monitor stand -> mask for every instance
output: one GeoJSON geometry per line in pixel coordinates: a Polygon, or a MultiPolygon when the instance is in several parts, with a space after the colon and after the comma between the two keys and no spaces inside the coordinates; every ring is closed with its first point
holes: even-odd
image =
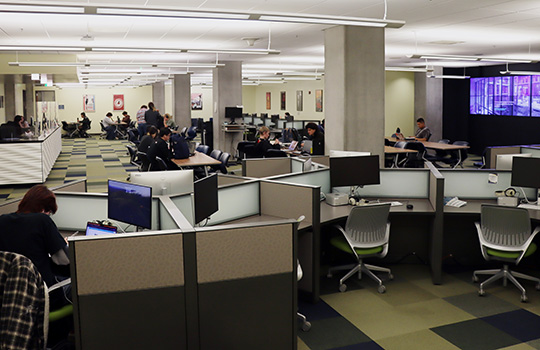
{"type": "Polygon", "coordinates": [[[535,210],[540,210],[540,189],[538,189],[537,196],[537,200],[536,204],[521,204],[517,206],[520,208],[535,210]]]}

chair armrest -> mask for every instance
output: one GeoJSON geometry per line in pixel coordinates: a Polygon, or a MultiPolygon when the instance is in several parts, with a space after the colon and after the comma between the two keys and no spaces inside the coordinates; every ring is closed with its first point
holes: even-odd
{"type": "Polygon", "coordinates": [[[71,278],[68,278],[51,286],[48,290],[50,292],[63,287],[69,284],[71,284],[71,278]]]}

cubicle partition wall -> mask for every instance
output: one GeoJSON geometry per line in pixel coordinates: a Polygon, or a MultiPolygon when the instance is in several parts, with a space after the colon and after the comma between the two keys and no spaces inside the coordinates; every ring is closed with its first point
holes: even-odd
{"type": "Polygon", "coordinates": [[[540,146],[525,146],[521,147],[520,153],[528,153],[532,154],[532,157],[540,158],[540,146]]]}
{"type": "Polygon", "coordinates": [[[291,158],[266,158],[244,159],[242,161],[242,176],[246,177],[259,178],[264,178],[276,175],[285,174],[290,174],[292,171],[291,158]]]}
{"type": "MultiPolygon", "coordinates": [[[[50,190],[56,193],[64,191],[73,192],[86,192],[87,189],[86,184],[86,179],[80,179],[82,180],[77,180],[66,183],[62,185],[50,188],[50,190]]],[[[16,212],[20,201],[23,199],[18,197],[18,199],[10,200],[5,202],[0,205],[0,215],[16,212]]]]}
{"type": "Polygon", "coordinates": [[[216,227],[196,228],[196,253],[198,298],[200,337],[200,349],[206,350],[223,349],[269,349],[296,349],[296,229],[297,223],[293,220],[280,220],[272,224],[266,223],[216,227]]]}
{"type": "Polygon", "coordinates": [[[444,229],[444,178],[435,166],[430,162],[426,162],[426,166],[430,170],[429,177],[429,200],[432,206],[435,210],[435,215],[432,224],[430,239],[430,256],[432,280],[434,284],[442,284],[442,258],[444,229]]]}

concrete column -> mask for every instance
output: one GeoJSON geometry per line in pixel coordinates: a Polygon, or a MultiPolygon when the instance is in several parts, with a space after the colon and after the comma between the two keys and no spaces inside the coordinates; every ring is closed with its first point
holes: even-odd
{"type": "Polygon", "coordinates": [[[172,83],[173,109],[173,114],[175,123],[181,127],[179,128],[191,126],[191,95],[190,74],[178,74],[174,76],[172,83]]]}
{"type": "Polygon", "coordinates": [[[326,155],[331,150],[362,151],[368,151],[375,155],[379,155],[381,164],[384,164],[384,129],[385,111],[384,107],[385,89],[385,61],[384,28],[341,26],[336,26],[325,31],[325,85],[324,94],[326,155]]]}
{"type": "Polygon", "coordinates": [[[236,148],[238,142],[242,140],[242,132],[230,133],[226,133],[222,131],[222,124],[226,121],[225,116],[225,107],[234,107],[242,105],[242,62],[222,62],[226,66],[213,68],[213,120],[214,148],[227,152],[234,156],[236,148]]]}
{"type": "Polygon", "coordinates": [[[36,114],[35,113],[34,90],[34,85],[30,77],[31,76],[25,76],[24,79],[26,94],[26,100],[23,102],[25,107],[26,113],[25,117],[28,121],[30,117],[31,117],[35,118],[36,114]]]}
{"type": "Polygon", "coordinates": [[[157,83],[152,84],[152,101],[157,109],[160,111],[160,115],[165,113],[165,86],[164,82],[159,82],[157,83]]]}
{"type": "Polygon", "coordinates": [[[15,75],[4,75],[4,100],[6,120],[7,121],[13,120],[16,114],[16,92],[15,75]]]}
{"type": "MultiPolygon", "coordinates": [[[[443,117],[442,119],[443,99],[443,79],[430,78],[429,79],[425,73],[415,73],[415,92],[414,111],[415,115],[414,122],[414,130],[417,130],[416,121],[419,117],[423,117],[426,122],[426,126],[431,130],[432,134],[430,141],[434,141],[436,142],[443,137],[442,133],[443,117]]],[[[435,67],[433,74],[436,75],[442,75],[443,71],[442,67],[435,67]]]]}

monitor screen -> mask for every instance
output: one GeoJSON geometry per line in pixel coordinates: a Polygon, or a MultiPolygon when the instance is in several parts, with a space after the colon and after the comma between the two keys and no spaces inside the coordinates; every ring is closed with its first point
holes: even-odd
{"type": "Polygon", "coordinates": [[[225,107],[225,117],[233,120],[236,118],[241,118],[243,109],[239,107],[225,107]]]}
{"type": "Polygon", "coordinates": [[[268,118],[268,113],[260,113],[260,118],[263,119],[268,118]]]}
{"type": "Polygon", "coordinates": [[[144,172],[130,172],[130,182],[136,184],[152,187],[152,191],[153,195],[172,195],[193,192],[193,187],[194,177],[193,170],[173,170],[168,171],[144,172]]]}
{"type": "Polygon", "coordinates": [[[131,183],[108,180],[108,218],[136,226],[151,229],[152,199],[152,188],[131,183]]]}
{"type": "Polygon", "coordinates": [[[196,224],[209,217],[214,213],[218,211],[218,178],[217,174],[214,174],[198,180],[194,183],[194,210],[195,224],[196,224]]]}
{"type": "Polygon", "coordinates": [[[271,121],[272,123],[277,125],[279,119],[279,115],[271,115],[271,121]]]}
{"type": "Polygon", "coordinates": [[[512,170],[511,185],[519,187],[526,187],[540,189],[540,158],[517,157],[513,159],[512,170]]]}
{"type": "Polygon", "coordinates": [[[286,116],[286,121],[289,122],[293,122],[294,120],[294,116],[290,115],[288,116],[286,116]]]}
{"type": "Polygon", "coordinates": [[[372,155],[370,156],[358,156],[336,157],[330,157],[330,171],[331,187],[350,186],[359,186],[375,184],[380,184],[379,161],[379,155],[372,155]]]}

